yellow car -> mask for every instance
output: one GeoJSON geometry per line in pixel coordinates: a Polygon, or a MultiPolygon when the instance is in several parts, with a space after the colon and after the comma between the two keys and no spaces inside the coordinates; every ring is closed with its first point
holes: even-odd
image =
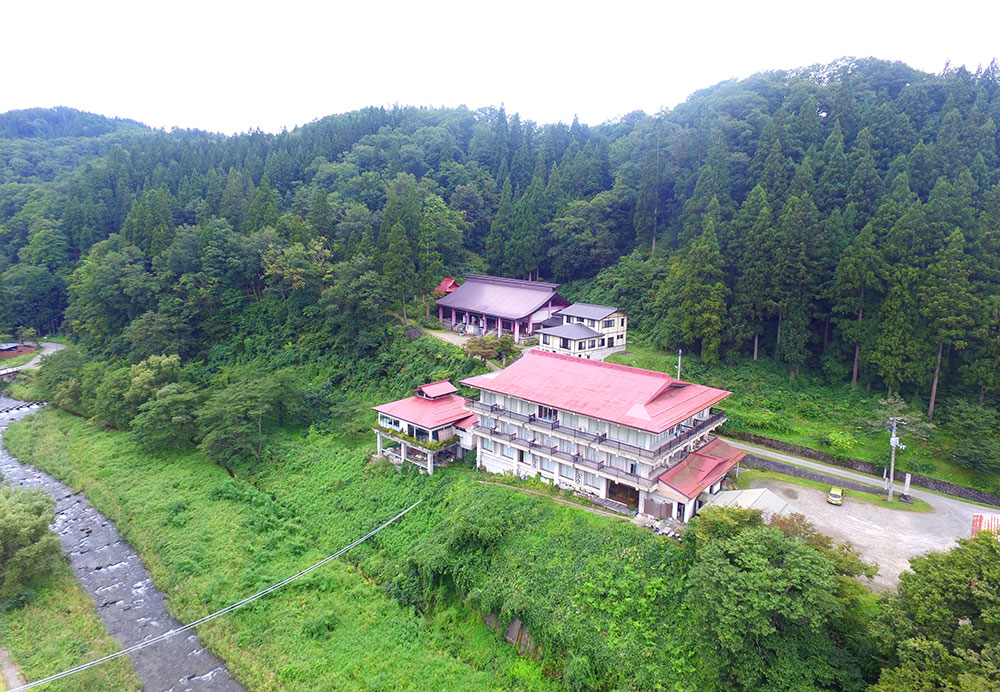
{"type": "Polygon", "coordinates": [[[843,503],[844,495],[844,491],[838,487],[831,487],[826,499],[829,504],[840,505],[843,503]]]}

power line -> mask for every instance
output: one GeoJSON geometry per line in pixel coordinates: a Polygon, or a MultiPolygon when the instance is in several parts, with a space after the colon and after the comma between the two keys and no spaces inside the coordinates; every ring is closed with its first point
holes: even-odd
{"type": "Polygon", "coordinates": [[[392,518],[355,541],[299,572],[250,596],[188,624],[127,648],[34,682],[10,690],[10,692],[21,692],[80,672],[105,662],[161,642],[246,605],[308,574],[367,540],[401,518],[423,501],[419,500],[392,518]]]}

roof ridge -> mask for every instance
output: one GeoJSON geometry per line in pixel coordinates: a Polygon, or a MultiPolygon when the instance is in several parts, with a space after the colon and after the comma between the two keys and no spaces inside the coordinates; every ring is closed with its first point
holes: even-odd
{"type": "Polygon", "coordinates": [[[628,372],[633,373],[637,372],[651,375],[661,378],[666,378],[669,384],[691,384],[686,382],[672,378],[669,374],[661,371],[652,370],[603,361],[596,360],[582,359],[578,357],[562,354],[536,350],[531,350],[528,355],[535,354],[575,362],[580,362],[585,364],[623,372],[628,372]]]}
{"type": "Polygon", "coordinates": [[[486,283],[499,283],[512,285],[535,290],[556,290],[561,284],[526,280],[517,279],[506,277],[498,277],[486,275],[472,274],[466,274],[466,280],[480,281],[486,283]]]}

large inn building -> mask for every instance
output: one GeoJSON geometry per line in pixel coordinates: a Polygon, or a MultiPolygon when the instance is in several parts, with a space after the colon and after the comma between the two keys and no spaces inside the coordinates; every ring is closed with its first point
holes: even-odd
{"type": "Polygon", "coordinates": [[[590,495],[596,503],[621,511],[631,508],[647,516],[687,521],[711,496],[721,490],[723,476],[745,455],[710,433],[726,420],[724,414],[714,408],[731,392],[677,380],[664,373],[533,350],[503,370],[468,378],[461,383],[480,391],[479,398],[468,400],[465,407],[477,417],[470,422],[462,421],[461,447],[476,449],[478,466],[492,473],[542,477],[549,482],[590,495]]]}

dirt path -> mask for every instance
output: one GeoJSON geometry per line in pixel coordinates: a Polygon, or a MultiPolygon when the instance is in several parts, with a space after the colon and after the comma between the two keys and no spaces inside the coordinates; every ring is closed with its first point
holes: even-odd
{"type": "Polygon", "coordinates": [[[22,369],[38,369],[43,358],[51,353],[65,349],[65,345],[53,342],[40,342],[41,350],[34,358],[25,365],[24,365],[22,369]]]}
{"type": "Polygon", "coordinates": [[[450,330],[436,330],[424,329],[425,333],[441,340],[457,346],[461,348],[472,338],[471,336],[463,335],[457,333],[450,330]]]}
{"type": "MultiPolygon", "coordinates": [[[[56,501],[56,514],[53,529],[60,537],[71,566],[84,589],[94,598],[97,610],[110,634],[124,647],[181,627],[181,623],[171,616],[166,607],[166,597],[156,586],[138,554],[120,535],[113,523],[92,507],[86,497],[49,475],[18,461],[4,449],[0,448],[0,472],[6,482],[16,486],[35,486],[44,488],[56,501]]],[[[205,648],[195,634],[177,636],[131,654],[132,663],[147,692],[241,692],[245,689],[231,677],[224,663],[205,648]]],[[[30,409],[0,415],[0,433],[13,421],[30,414],[30,409]]],[[[17,404],[16,400],[0,397],[0,408],[17,404]]]]}
{"type": "Polygon", "coordinates": [[[556,503],[576,508],[590,513],[615,519],[622,521],[630,521],[629,517],[580,504],[539,491],[509,485],[502,483],[487,481],[476,481],[482,484],[501,487],[544,498],[552,501],[556,503]]]}
{"type": "Polygon", "coordinates": [[[21,673],[19,668],[12,660],[8,651],[0,646],[0,676],[3,676],[0,680],[0,690],[11,689],[24,685],[28,682],[21,673]]]}

